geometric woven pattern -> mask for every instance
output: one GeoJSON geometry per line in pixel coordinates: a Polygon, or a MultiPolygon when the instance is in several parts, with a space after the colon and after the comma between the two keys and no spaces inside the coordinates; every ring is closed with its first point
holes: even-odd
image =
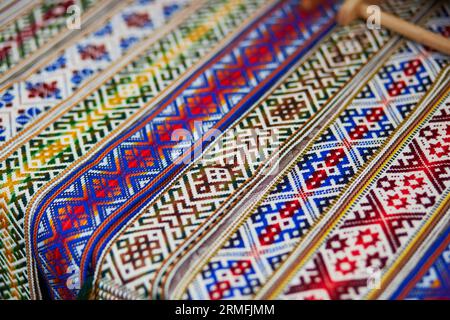
{"type": "Polygon", "coordinates": [[[376,176],[363,187],[361,195],[352,201],[350,208],[343,215],[338,224],[325,238],[318,249],[297,273],[283,291],[282,298],[299,297],[346,299],[360,299],[376,288],[371,287],[369,268],[380,269],[384,278],[394,263],[399,263],[400,254],[413,239],[430,224],[432,220],[447,210],[450,191],[450,88],[446,87],[444,97],[436,104],[430,104],[430,111],[426,113],[426,118],[418,127],[411,126],[411,134],[406,135],[398,150],[387,157],[376,176]]]}
{"type": "Polygon", "coordinates": [[[5,298],[18,297],[29,297],[28,280],[23,226],[25,214],[31,199],[44,184],[56,176],[91,149],[109,133],[117,129],[126,119],[139,110],[139,106],[147,103],[217,46],[221,40],[235,31],[241,23],[256,11],[262,5],[262,0],[249,0],[243,1],[211,0],[206,3],[192,15],[180,22],[179,26],[175,28],[147,48],[141,56],[133,61],[111,79],[78,104],[71,107],[41,131],[34,132],[25,142],[7,155],[2,155],[0,161],[0,214],[2,221],[0,244],[0,296],[5,298]]]}
{"type": "Polygon", "coordinates": [[[443,299],[450,300],[450,277],[449,273],[450,267],[450,245],[448,245],[419,282],[416,285],[412,291],[411,290],[405,299],[443,299]]]}
{"type": "Polygon", "coordinates": [[[2,75],[12,67],[16,65],[23,59],[47,43],[54,37],[61,32],[66,29],[66,18],[71,16],[67,9],[75,4],[80,9],[80,13],[84,13],[95,4],[95,1],[89,0],[47,0],[36,5],[24,15],[2,28],[0,32],[0,75],[2,75]]]}
{"type": "Polygon", "coordinates": [[[415,299],[426,300],[430,299],[449,300],[450,296],[450,228],[447,228],[428,250],[420,260],[415,260],[415,267],[409,272],[390,299],[415,299]]]}
{"type": "Polygon", "coordinates": [[[188,296],[192,298],[214,299],[252,297],[260,289],[292,251],[302,238],[320,218],[338,196],[370,161],[375,154],[388,140],[396,128],[400,127],[436,78],[437,72],[445,65],[441,60],[442,55],[432,53],[422,58],[422,47],[408,43],[401,47],[357,93],[349,105],[336,115],[330,125],[322,129],[317,137],[297,159],[287,173],[281,176],[268,194],[263,197],[249,214],[244,223],[234,232],[226,236],[221,245],[189,286],[188,296]]]}
{"type": "MultiPolygon", "coordinates": [[[[450,38],[450,4],[441,0],[385,0],[367,9],[368,20],[357,18],[345,26],[339,24],[343,0],[321,0],[309,7],[304,0],[41,0],[34,3],[23,0],[6,0],[0,3],[0,130],[0,299],[338,299],[450,299],[450,56],[387,29],[375,8],[450,38]]],[[[208,313],[208,308],[197,309],[183,306],[175,314],[208,313]]],[[[260,314],[260,309],[251,308],[250,314],[260,314]]]]}
{"type": "Polygon", "coordinates": [[[174,161],[185,147],[172,139],[175,130],[185,130],[192,135],[194,143],[212,127],[222,130],[257,100],[262,92],[291,66],[292,61],[299,58],[330,27],[335,11],[330,5],[322,7],[320,11],[311,12],[309,18],[300,8],[297,0],[279,2],[265,15],[254,22],[222,51],[170,94],[170,98],[153,107],[152,111],[138,120],[135,125],[125,130],[116,141],[104,147],[73,174],[69,174],[44,194],[32,214],[32,226],[31,235],[33,250],[37,257],[38,265],[50,287],[52,294],[60,298],[70,298],[77,294],[76,290],[70,291],[66,284],[69,275],[66,271],[72,265],[80,267],[81,283],[89,275],[90,251],[97,238],[102,237],[102,228],[111,232],[121,221],[125,221],[142,202],[153,194],[165,179],[170,179],[184,165],[174,161]]]}
{"type": "Polygon", "coordinates": [[[119,287],[121,292],[132,292],[142,298],[158,298],[157,294],[151,292],[156,273],[165,264],[169,254],[173,257],[173,252],[190,237],[194,237],[195,231],[205,223],[211,223],[212,216],[232,197],[243,193],[243,189],[254,180],[263,165],[271,162],[275,151],[288,143],[294,136],[295,132],[311,119],[314,114],[337,94],[342,93],[347,83],[374,54],[389,36],[382,31],[368,31],[359,25],[343,28],[335,28],[315,52],[310,55],[261,105],[257,105],[238,122],[233,126],[196,161],[158,199],[150,202],[144,213],[117,238],[101,263],[94,260],[100,271],[97,281],[97,298],[109,297],[119,287]],[[352,55],[341,55],[336,51],[329,50],[343,43],[361,51],[354,50],[352,55]],[[237,141],[245,141],[244,145],[236,146],[237,141]],[[347,65],[352,65],[353,69],[349,70],[347,65]],[[327,84],[333,79],[333,86],[327,84]],[[340,64],[345,59],[346,65],[340,64]]]}
{"type": "Polygon", "coordinates": [[[169,17],[181,7],[185,1],[179,0],[170,0],[151,2],[137,0],[106,20],[104,24],[64,50],[28,77],[0,90],[0,143],[7,141],[45,112],[53,108],[72,95],[100,72],[106,69],[114,62],[124,55],[133,47],[139,44],[141,39],[151,34],[157,28],[164,24],[169,17]]]}

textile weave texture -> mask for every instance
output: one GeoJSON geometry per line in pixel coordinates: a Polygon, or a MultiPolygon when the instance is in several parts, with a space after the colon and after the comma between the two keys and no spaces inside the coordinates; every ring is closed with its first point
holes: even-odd
{"type": "MultiPolygon", "coordinates": [[[[19,0],[13,3],[20,8],[0,30],[0,299],[450,299],[450,56],[376,26],[371,27],[360,19],[342,27],[335,21],[343,1],[325,0],[311,8],[304,8],[302,0],[105,0],[97,1],[47,0],[30,4],[19,0]]],[[[450,39],[450,4],[442,0],[389,0],[380,2],[381,9],[450,39]]],[[[8,10],[0,7],[0,17],[8,10]]]]}

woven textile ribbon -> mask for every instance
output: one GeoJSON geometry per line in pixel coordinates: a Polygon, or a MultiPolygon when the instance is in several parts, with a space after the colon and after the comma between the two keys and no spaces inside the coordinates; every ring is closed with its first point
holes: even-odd
{"type": "Polygon", "coordinates": [[[196,153],[207,144],[213,128],[221,131],[225,129],[254,103],[273,84],[333,26],[336,9],[331,2],[309,12],[302,11],[297,1],[279,1],[268,7],[267,13],[254,20],[218,54],[214,56],[147,112],[136,118],[133,124],[77,167],[70,175],[66,175],[40,196],[38,202],[32,207],[30,236],[32,240],[32,254],[36,255],[39,269],[50,286],[52,295],[59,298],[71,298],[77,294],[76,289],[70,290],[67,286],[68,268],[79,268],[82,285],[91,272],[91,256],[94,244],[99,241],[105,241],[142,206],[142,198],[147,198],[154,194],[170,179],[186,166],[181,159],[196,153]],[[187,154],[179,159],[179,151],[182,147],[173,140],[173,133],[181,128],[192,133],[194,143],[187,154]],[[72,216],[78,217],[74,222],[72,216]]]}
{"type": "MultiPolygon", "coordinates": [[[[68,44],[64,49],[46,56],[46,63],[40,68],[28,69],[25,76],[0,90],[0,143],[4,142],[15,143],[10,140],[39,118],[45,113],[62,105],[104,70],[108,69],[121,58],[127,55],[130,50],[142,43],[142,39],[146,38],[167,22],[173,14],[179,11],[187,2],[183,0],[169,0],[153,2],[135,0],[130,3],[126,1],[120,6],[100,19],[100,23],[90,28],[86,28],[89,32],[82,38],[68,44]]],[[[27,132],[21,134],[26,136],[27,132]]],[[[4,148],[7,144],[3,143],[4,148]]]]}
{"type": "MultiPolygon", "coordinates": [[[[0,154],[0,271],[0,295],[4,298],[29,298],[33,293],[28,270],[33,259],[26,251],[25,235],[27,231],[24,226],[31,199],[45,183],[57,176],[99,143],[106,136],[121,126],[127,119],[159,94],[179,77],[184,74],[204,56],[216,48],[222,39],[236,32],[243,21],[255,14],[263,1],[235,1],[217,0],[205,2],[200,8],[188,8],[173,18],[174,24],[159,37],[142,41],[141,45],[128,54],[118,72],[102,81],[98,87],[90,88],[87,95],[72,97],[77,103],[49,109],[38,120],[31,123],[24,130],[22,135],[16,135],[6,152],[0,154]]],[[[169,2],[158,3],[163,7],[169,2]]],[[[153,7],[152,2],[144,2],[153,7]]]]}
{"type": "MultiPolygon", "coordinates": [[[[260,105],[235,125],[233,134],[248,135],[249,124],[264,128],[268,119],[272,120],[265,132],[268,143],[260,150],[250,149],[224,155],[223,149],[232,147],[232,138],[227,138],[205,152],[204,158],[196,162],[165,192],[148,206],[141,215],[112,242],[109,251],[103,255],[103,261],[99,262],[95,297],[100,298],[140,298],[149,297],[211,299],[255,297],[298,244],[300,240],[332,205],[343,190],[350,187],[352,182],[391,138],[397,129],[404,127],[416,105],[427,92],[448,61],[443,55],[429,52],[424,48],[408,42],[391,52],[370,77],[353,95],[346,107],[332,116],[333,121],[323,128],[306,149],[295,159],[287,172],[282,174],[270,192],[252,208],[242,215],[242,210],[234,210],[241,203],[251,202],[251,196],[242,196],[243,187],[260,170],[258,166],[276,153],[279,146],[288,145],[287,156],[295,149],[286,142],[316,112],[306,103],[311,96],[305,97],[308,66],[308,60],[298,69],[260,105]],[[253,160],[241,169],[225,164],[226,156],[253,160]],[[185,220],[174,222],[171,217],[182,212],[185,220]],[[283,137],[276,142],[267,137],[275,135],[283,137]],[[251,156],[259,150],[261,159],[251,156]],[[188,286],[188,292],[182,292],[183,286],[188,286]],[[295,86],[297,82],[306,86],[295,86]]],[[[448,6],[437,6],[426,19],[429,28],[446,33],[448,20],[440,18],[448,15],[448,6]]],[[[329,46],[325,39],[322,49],[311,57],[311,61],[318,61],[329,46]]],[[[309,131],[305,128],[293,140],[300,144],[309,131]]],[[[315,298],[338,298],[328,293],[315,298]]],[[[355,31],[346,29],[342,33],[355,31]]]]}
{"type": "MultiPolygon", "coordinates": [[[[67,19],[70,15],[68,8],[75,5],[79,10],[81,14],[81,18],[95,5],[95,1],[87,0],[59,0],[55,1],[49,0],[36,2],[26,13],[16,20],[0,28],[0,77],[9,72],[25,58],[32,54],[36,50],[49,45],[56,36],[62,32],[67,31],[67,19]]],[[[104,1],[99,1],[100,4],[104,1]]]]}
{"type": "Polygon", "coordinates": [[[450,285],[449,271],[450,269],[450,230],[448,227],[429,249],[421,260],[415,261],[415,266],[401,284],[396,291],[390,298],[395,299],[449,299],[450,285]]]}
{"type": "MultiPolygon", "coordinates": [[[[0,119],[0,299],[450,299],[450,82],[450,57],[372,23],[357,19],[345,27],[335,21],[343,0],[324,0],[307,9],[301,0],[47,0],[37,1],[9,0],[0,6],[0,119]]],[[[382,10],[450,38],[450,4],[440,0],[388,0],[377,3],[382,10]]]]}

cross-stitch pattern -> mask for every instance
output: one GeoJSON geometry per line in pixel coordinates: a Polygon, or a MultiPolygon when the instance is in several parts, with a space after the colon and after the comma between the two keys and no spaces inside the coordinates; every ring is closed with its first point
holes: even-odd
{"type": "Polygon", "coordinates": [[[0,299],[260,299],[339,300],[388,299],[411,300],[450,299],[449,269],[450,157],[450,68],[446,45],[450,37],[450,5],[443,0],[388,0],[384,1],[334,0],[97,0],[6,0],[0,4],[0,272],[0,299]],[[422,28],[437,35],[424,37],[422,28]],[[403,27],[402,19],[418,27],[403,27]]]}

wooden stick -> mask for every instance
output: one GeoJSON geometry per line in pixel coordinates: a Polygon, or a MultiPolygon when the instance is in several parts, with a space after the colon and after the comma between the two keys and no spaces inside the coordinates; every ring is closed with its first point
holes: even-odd
{"type": "MultiPolygon", "coordinates": [[[[384,27],[400,34],[407,38],[420,43],[450,56],[450,40],[441,35],[434,33],[423,28],[408,22],[391,14],[389,14],[380,10],[380,24],[384,27]]],[[[346,0],[338,14],[338,22],[343,25],[346,25],[358,17],[366,20],[370,15],[367,10],[369,5],[361,0],[346,0]]]]}
{"type": "Polygon", "coordinates": [[[303,0],[301,3],[301,5],[304,9],[309,10],[313,8],[317,5],[317,2],[313,0],[303,0]]]}

